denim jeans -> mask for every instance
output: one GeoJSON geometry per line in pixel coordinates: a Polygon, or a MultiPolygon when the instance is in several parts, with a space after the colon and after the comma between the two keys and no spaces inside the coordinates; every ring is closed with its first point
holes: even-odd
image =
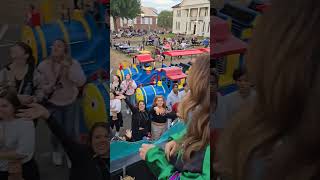
{"type": "MultiPolygon", "coordinates": [[[[51,104],[47,107],[52,114],[52,115],[57,122],[63,129],[67,136],[76,141],[80,140],[79,139],[80,134],[79,129],[79,121],[81,113],[81,107],[78,99],[75,102],[69,105],[65,106],[58,106],[51,104]]],[[[53,148],[53,152],[63,152],[63,149],[58,139],[53,135],[51,135],[51,141],[53,148]]]]}

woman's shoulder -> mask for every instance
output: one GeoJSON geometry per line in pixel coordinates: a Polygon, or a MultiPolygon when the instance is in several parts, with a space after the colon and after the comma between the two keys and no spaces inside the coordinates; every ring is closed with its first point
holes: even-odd
{"type": "Polygon", "coordinates": [[[71,59],[72,63],[72,66],[81,66],[80,62],[79,61],[75,59],[71,59]]]}
{"type": "Polygon", "coordinates": [[[51,59],[49,58],[47,58],[43,60],[39,63],[38,67],[39,69],[44,68],[51,64],[51,59]]]}

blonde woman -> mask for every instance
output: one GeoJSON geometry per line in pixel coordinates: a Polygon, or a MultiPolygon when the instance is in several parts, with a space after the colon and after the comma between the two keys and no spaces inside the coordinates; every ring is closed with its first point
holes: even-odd
{"type": "MultiPolygon", "coordinates": [[[[79,92],[78,88],[84,85],[86,81],[86,77],[81,67],[80,63],[70,57],[69,52],[69,45],[62,40],[56,40],[53,44],[52,49],[51,56],[39,64],[38,69],[43,78],[42,85],[45,96],[47,100],[46,106],[53,114],[57,120],[69,137],[77,138],[78,130],[77,123],[80,114],[77,99],[79,92]]],[[[55,165],[62,165],[62,149],[57,139],[53,136],[52,138],[52,142],[54,150],[53,155],[53,161],[55,165]]]]}
{"type": "Polygon", "coordinates": [[[209,86],[210,72],[210,61],[208,56],[203,56],[198,58],[198,60],[194,62],[188,80],[188,84],[190,87],[190,91],[179,105],[179,113],[182,119],[187,125],[186,131],[176,134],[173,138],[173,140],[167,143],[164,150],[151,144],[143,144],[140,150],[140,157],[145,160],[150,169],[159,180],[175,179],[200,180],[206,180],[210,179],[210,129],[209,125],[210,113],[210,90],[209,86]]]}

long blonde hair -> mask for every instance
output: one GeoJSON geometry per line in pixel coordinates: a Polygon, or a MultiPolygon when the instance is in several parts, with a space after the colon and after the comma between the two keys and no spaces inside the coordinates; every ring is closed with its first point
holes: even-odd
{"type": "Polygon", "coordinates": [[[187,80],[190,88],[190,93],[188,93],[181,103],[179,103],[178,111],[182,119],[186,122],[187,126],[187,131],[185,135],[182,139],[178,144],[182,151],[183,155],[183,160],[189,161],[193,153],[200,150],[204,150],[208,146],[210,142],[210,128],[209,124],[210,108],[210,90],[209,86],[210,72],[210,60],[208,55],[198,57],[196,61],[192,64],[192,68],[189,75],[187,80]],[[189,113],[193,113],[190,119],[189,113]]]}

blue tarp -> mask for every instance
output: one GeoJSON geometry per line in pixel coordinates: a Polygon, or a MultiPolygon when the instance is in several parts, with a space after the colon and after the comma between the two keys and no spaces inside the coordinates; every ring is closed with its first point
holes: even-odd
{"type": "Polygon", "coordinates": [[[143,143],[150,143],[154,144],[158,146],[163,146],[163,144],[167,142],[170,136],[177,133],[182,131],[185,127],[185,124],[182,122],[178,122],[165,132],[160,138],[160,139],[154,142],[145,140],[143,140],[135,142],[129,142],[121,141],[111,142],[110,153],[111,161],[110,159],[111,165],[111,169],[110,167],[111,172],[113,172],[122,168],[130,165],[141,160],[139,156],[139,149],[143,143]]]}

